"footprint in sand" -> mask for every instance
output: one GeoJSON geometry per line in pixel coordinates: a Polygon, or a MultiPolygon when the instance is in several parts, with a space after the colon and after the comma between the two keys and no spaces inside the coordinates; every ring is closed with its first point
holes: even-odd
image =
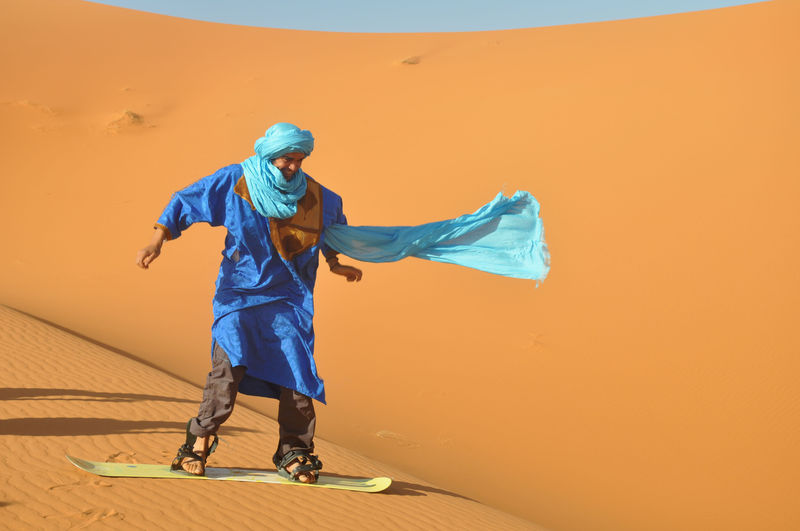
{"type": "Polygon", "coordinates": [[[135,458],[136,453],[131,451],[132,452],[124,452],[120,451],[115,453],[114,453],[107,456],[105,461],[115,463],[121,463],[136,464],[140,462],[135,458]]]}
{"type": "Polygon", "coordinates": [[[124,131],[136,129],[145,126],[145,122],[143,116],[140,114],[130,110],[125,110],[106,125],[106,132],[112,134],[120,133],[124,131]]]}
{"type": "Polygon", "coordinates": [[[376,433],[377,437],[394,441],[398,446],[408,448],[416,448],[421,447],[419,443],[415,442],[400,434],[386,430],[381,430],[376,433]]]}
{"type": "Polygon", "coordinates": [[[51,107],[28,100],[18,100],[13,102],[5,102],[9,104],[14,107],[23,108],[32,110],[37,111],[45,115],[52,116],[56,115],[56,113],[51,107]]]}
{"type": "Polygon", "coordinates": [[[81,487],[88,487],[97,488],[112,487],[112,484],[105,481],[99,478],[91,478],[89,479],[82,479],[72,483],[56,485],[49,487],[48,491],[63,489],[69,490],[81,487]]]}
{"type": "Polygon", "coordinates": [[[119,520],[124,520],[124,515],[114,509],[93,507],[76,513],[61,514],[45,516],[45,519],[66,519],[72,522],[71,528],[75,528],[79,529],[88,527],[93,524],[102,521],[110,519],[119,520]]]}
{"type": "Polygon", "coordinates": [[[38,133],[47,133],[59,128],[63,125],[57,120],[59,113],[51,107],[25,99],[23,100],[0,102],[4,105],[19,109],[23,109],[23,112],[28,111],[28,118],[36,120],[27,126],[38,133]]]}

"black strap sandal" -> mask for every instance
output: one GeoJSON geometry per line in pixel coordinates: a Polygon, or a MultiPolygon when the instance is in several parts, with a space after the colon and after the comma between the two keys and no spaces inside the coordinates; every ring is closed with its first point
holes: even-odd
{"type": "Polygon", "coordinates": [[[300,482],[298,478],[301,475],[311,473],[314,477],[316,481],[319,477],[319,470],[321,470],[323,465],[316,455],[312,455],[306,450],[291,450],[280,459],[277,453],[273,456],[273,461],[280,476],[290,480],[300,482]],[[286,469],[293,461],[298,461],[299,464],[290,472],[286,469]]]}
{"type": "MultiPolygon", "coordinates": [[[[191,418],[187,424],[186,433],[186,442],[180,447],[176,456],[171,463],[171,470],[182,470],[182,463],[184,459],[189,458],[200,461],[203,466],[203,471],[205,470],[205,466],[208,456],[213,453],[218,445],[218,436],[214,433],[212,442],[209,446],[207,438],[205,442],[204,449],[205,458],[194,452],[194,445],[198,437],[189,431],[192,420],[191,418]]],[[[199,475],[204,475],[204,473],[199,475]]]]}

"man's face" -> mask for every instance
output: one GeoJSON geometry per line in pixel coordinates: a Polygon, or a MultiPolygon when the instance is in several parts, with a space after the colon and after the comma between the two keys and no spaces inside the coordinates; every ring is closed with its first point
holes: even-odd
{"type": "Polygon", "coordinates": [[[304,153],[298,152],[291,152],[293,153],[288,153],[276,158],[271,161],[274,166],[280,170],[287,181],[291,181],[297,171],[301,168],[302,162],[306,156],[304,153]]]}

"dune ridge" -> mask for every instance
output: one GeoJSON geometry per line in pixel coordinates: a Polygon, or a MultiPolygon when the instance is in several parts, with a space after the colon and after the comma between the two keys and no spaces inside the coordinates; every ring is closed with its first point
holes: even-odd
{"type": "MultiPolygon", "coordinates": [[[[275,529],[298,528],[343,529],[374,528],[401,529],[544,529],[533,524],[435,486],[324,440],[318,440],[318,452],[324,457],[326,472],[348,476],[391,475],[396,483],[384,494],[347,493],[265,485],[229,485],[223,481],[200,485],[193,481],[107,478],[81,472],[63,458],[65,453],[101,461],[136,463],[168,463],[182,440],[183,425],[196,407],[200,389],[6,307],[0,305],[0,356],[6,369],[0,376],[0,449],[4,471],[0,485],[0,523],[8,529],[47,529],[82,528],[98,523],[125,529],[180,529],[207,527],[275,529]]],[[[277,422],[241,406],[222,430],[220,448],[209,460],[209,465],[272,469],[270,459],[277,436],[277,422]]]]}

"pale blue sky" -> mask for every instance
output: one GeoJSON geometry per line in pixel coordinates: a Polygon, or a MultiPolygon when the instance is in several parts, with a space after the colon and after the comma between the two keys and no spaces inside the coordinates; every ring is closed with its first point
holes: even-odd
{"type": "Polygon", "coordinates": [[[305,0],[299,3],[288,0],[94,0],[99,3],[193,19],[243,25],[305,30],[359,32],[442,32],[524,28],[623,19],[710,9],[758,2],[746,1],[702,0],[412,0],[305,0]]]}

